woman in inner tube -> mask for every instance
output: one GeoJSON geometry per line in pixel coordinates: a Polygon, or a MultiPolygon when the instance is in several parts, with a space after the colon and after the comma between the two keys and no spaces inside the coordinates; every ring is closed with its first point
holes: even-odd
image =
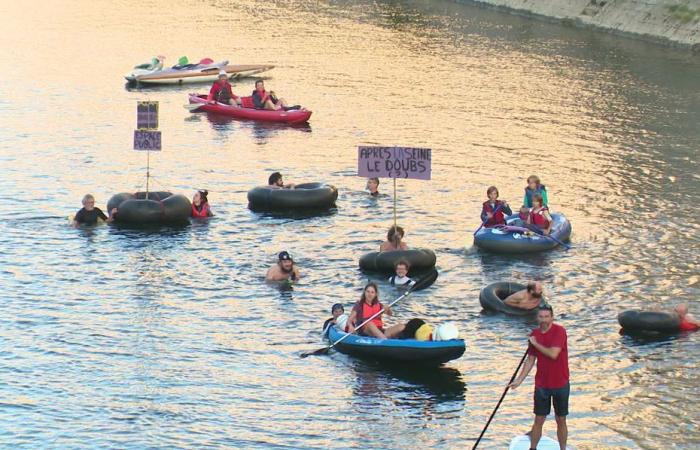
{"type": "Polygon", "coordinates": [[[193,197],[192,202],[192,207],[191,214],[192,218],[205,218],[213,216],[207,198],[208,194],[208,190],[202,190],[196,192],[193,197]]]}
{"type": "Polygon", "coordinates": [[[408,245],[404,242],[402,240],[404,236],[404,230],[402,227],[394,225],[388,231],[387,236],[387,240],[381,244],[379,250],[380,252],[395,251],[404,250],[408,250],[408,245]]]}

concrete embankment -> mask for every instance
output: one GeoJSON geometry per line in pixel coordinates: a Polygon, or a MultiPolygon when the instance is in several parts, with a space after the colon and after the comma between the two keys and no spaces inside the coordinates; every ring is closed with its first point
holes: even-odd
{"type": "Polygon", "coordinates": [[[493,7],[517,14],[542,18],[580,27],[593,28],[631,37],[671,45],[691,48],[700,54],[700,0],[457,0],[458,2],[468,4],[478,4],[493,7]]]}

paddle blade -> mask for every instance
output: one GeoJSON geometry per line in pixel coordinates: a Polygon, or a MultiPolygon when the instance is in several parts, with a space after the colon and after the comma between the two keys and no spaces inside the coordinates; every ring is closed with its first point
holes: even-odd
{"type": "Polygon", "coordinates": [[[300,354],[301,359],[302,358],[306,358],[309,356],[316,356],[325,355],[329,353],[330,347],[324,347],[311,352],[305,352],[300,354]]]}
{"type": "Polygon", "coordinates": [[[429,287],[437,280],[438,276],[438,272],[435,268],[432,271],[425,275],[420,279],[416,283],[411,290],[414,291],[418,291],[429,287]]]}
{"type": "Polygon", "coordinates": [[[183,107],[191,112],[194,112],[202,107],[204,104],[197,103],[193,103],[191,104],[187,104],[183,105],[183,107]]]}

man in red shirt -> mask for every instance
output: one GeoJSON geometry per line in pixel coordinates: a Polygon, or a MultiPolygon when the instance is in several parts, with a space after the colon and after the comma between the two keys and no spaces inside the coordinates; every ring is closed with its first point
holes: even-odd
{"type": "Polygon", "coordinates": [[[535,378],[534,405],[535,420],[530,435],[530,449],[536,449],[542,434],[542,430],[546,417],[550,413],[552,404],[554,405],[555,417],[557,425],[557,436],[561,450],[565,450],[568,434],[566,419],[568,412],[569,395],[570,391],[569,378],[567,339],[566,330],[561,326],[553,323],[553,311],[550,305],[544,305],[538,311],[537,319],[539,327],[532,331],[529,340],[530,345],[527,360],[521,372],[514,382],[508,386],[512,389],[517,388],[527,376],[537,360],[537,370],[535,378]]]}
{"type": "Polygon", "coordinates": [[[209,94],[207,98],[207,102],[213,104],[217,102],[219,103],[236,106],[241,106],[242,100],[233,93],[231,84],[228,81],[228,74],[223,70],[221,70],[217,81],[212,86],[209,94]]]}

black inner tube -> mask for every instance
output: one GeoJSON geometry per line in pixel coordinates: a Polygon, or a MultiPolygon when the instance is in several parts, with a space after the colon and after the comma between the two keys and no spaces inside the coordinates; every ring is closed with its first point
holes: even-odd
{"type": "Polygon", "coordinates": [[[665,334],[676,333],[680,331],[680,319],[677,315],[666,312],[658,311],[628,310],[621,312],[618,316],[618,321],[625,332],[632,333],[658,333],[665,334]]]}

